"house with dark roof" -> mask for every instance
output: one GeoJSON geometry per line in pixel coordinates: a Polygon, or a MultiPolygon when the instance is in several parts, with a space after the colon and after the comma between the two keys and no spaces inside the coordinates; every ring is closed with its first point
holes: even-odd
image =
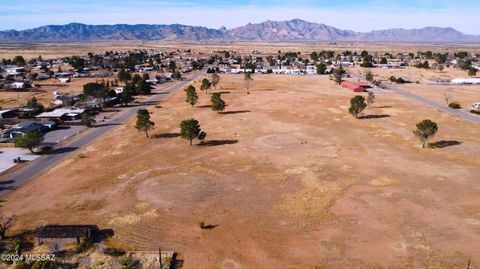
{"type": "Polygon", "coordinates": [[[71,245],[76,245],[80,243],[82,239],[92,238],[99,229],[96,225],[46,225],[38,230],[36,234],[37,239],[39,244],[46,244],[50,246],[56,250],[62,250],[71,245]]]}

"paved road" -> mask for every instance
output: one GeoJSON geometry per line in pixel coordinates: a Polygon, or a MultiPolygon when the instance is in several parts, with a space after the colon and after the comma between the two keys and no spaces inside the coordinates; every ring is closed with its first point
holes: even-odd
{"type": "Polygon", "coordinates": [[[23,185],[60,161],[66,158],[78,149],[83,147],[112,129],[121,124],[134,115],[135,115],[137,110],[162,100],[172,93],[182,88],[191,81],[204,73],[204,71],[199,71],[188,78],[171,86],[166,89],[167,94],[158,94],[156,95],[140,106],[133,107],[126,110],[116,117],[111,120],[107,123],[101,126],[87,130],[86,132],[61,145],[61,147],[55,147],[51,153],[40,158],[30,163],[18,170],[0,177],[0,197],[2,199],[17,188],[23,185]]]}
{"type": "MultiPolygon", "coordinates": [[[[405,90],[400,89],[392,85],[388,84],[382,83],[386,90],[389,90],[397,94],[404,96],[422,104],[429,106],[443,112],[445,112],[476,124],[480,124],[480,117],[478,116],[462,110],[449,108],[449,107],[440,103],[433,101],[429,99],[415,94],[405,90]]],[[[360,76],[355,74],[350,73],[351,77],[354,77],[360,79],[364,78],[360,76]]]]}

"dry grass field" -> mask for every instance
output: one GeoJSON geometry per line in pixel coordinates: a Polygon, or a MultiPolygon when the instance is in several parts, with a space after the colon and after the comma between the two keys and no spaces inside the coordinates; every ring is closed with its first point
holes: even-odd
{"type": "Polygon", "coordinates": [[[221,51],[228,50],[243,54],[251,54],[254,50],[262,54],[292,51],[308,54],[313,51],[330,50],[341,52],[348,50],[359,52],[364,49],[381,53],[383,52],[396,53],[405,53],[429,50],[443,52],[454,52],[460,50],[474,52],[478,52],[478,45],[476,44],[407,44],[387,44],[337,43],[328,44],[316,43],[282,43],[246,42],[210,43],[173,43],[156,41],[144,42],[134,41],[130,42],[126,41],[120,42],[98,42],[64,43],[26,44],[0,44],[0,59],[5,58],[12,58],[18,55],[23,55],[25,59],[36,58],[40,55],[45,59],[53,59],[61,57],[66,57],[74,55],[85,55],[90,52],[123,51],[142,49],[147,50],[151,49],[156,50],[182,50],[191,49],[196,53],[210,54],[213,51],[221,51]]]}
{"type": "Polygon", "coordinates": [[[468,260],[480,267],[480,186],[478,180],[480,172],[480,126],[450,116],[391,93],[377,94],[377,101],[364,112],[379,118],[355,119],[346,111],[353,93],[336,85],[325,76],[293,76],[255,75],[250,95],[245,92],[242,76],[222,75],[218,91],[228,105],[224,113],[213,112],[208,106],[210,97],[199,90],[199,81],[194,82],[200,98],[198,106],[192,109],[185,101],[185,92],[179,91],[160,103],[161,108],[149,107],[155,126],[150,139],[135,130],[133,118],[13,193],[3,205],[2,211],[18,214],[16,229],[32,229],[47,223],[90,223],[114,229],[115,235],[107,244],[130,249],[166,249],[178,251],[184,268],[465,268],[468,260]],[[416,123],[428,117],[438,123],[439,131],[433,142],[443,141],[437,149],[422,149],[412,133],[416,123]],[[187,141],[178,137],[180,120],[195,118],[207,133],[206,146],[189,146],[187,141]],[[201,219],[213,229],[200,230],[197,223],[201,219]]]}

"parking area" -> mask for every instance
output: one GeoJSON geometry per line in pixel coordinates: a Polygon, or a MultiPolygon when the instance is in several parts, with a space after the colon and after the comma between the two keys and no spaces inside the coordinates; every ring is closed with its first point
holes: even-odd
{"type": "Polygon", "coordinates": [[[36,159],[40,157],[39,155],[34,155],[30,153],[28,149],[14,148],[0,148],[0,173],[16,165],[18,163],[14,163],[14,159],[16,159],[20,157],[21,160],[27,161],[31,161],[36,159]]]}

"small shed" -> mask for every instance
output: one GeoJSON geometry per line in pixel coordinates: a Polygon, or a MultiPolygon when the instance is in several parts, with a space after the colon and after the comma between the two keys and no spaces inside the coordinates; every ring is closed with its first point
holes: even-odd
{"type": "Polygon", "coordinates": [[[366,89],[371,87],[369,85],[367,82],[355,82],[349,81],[343,80],[340,85],[343,87],[348,89],[354,92],[366,92],[366,89]]]}
{"type": "Polygon", "coordinates": [[[56,250],[63,249],[66,245],[79,244],[81,239],[90,238],[98,231],[98,227],[95,225],[47,225],[40,229],[39,229],[36,235],[39,244],[46,244],[50,245],[56,250]]]}

